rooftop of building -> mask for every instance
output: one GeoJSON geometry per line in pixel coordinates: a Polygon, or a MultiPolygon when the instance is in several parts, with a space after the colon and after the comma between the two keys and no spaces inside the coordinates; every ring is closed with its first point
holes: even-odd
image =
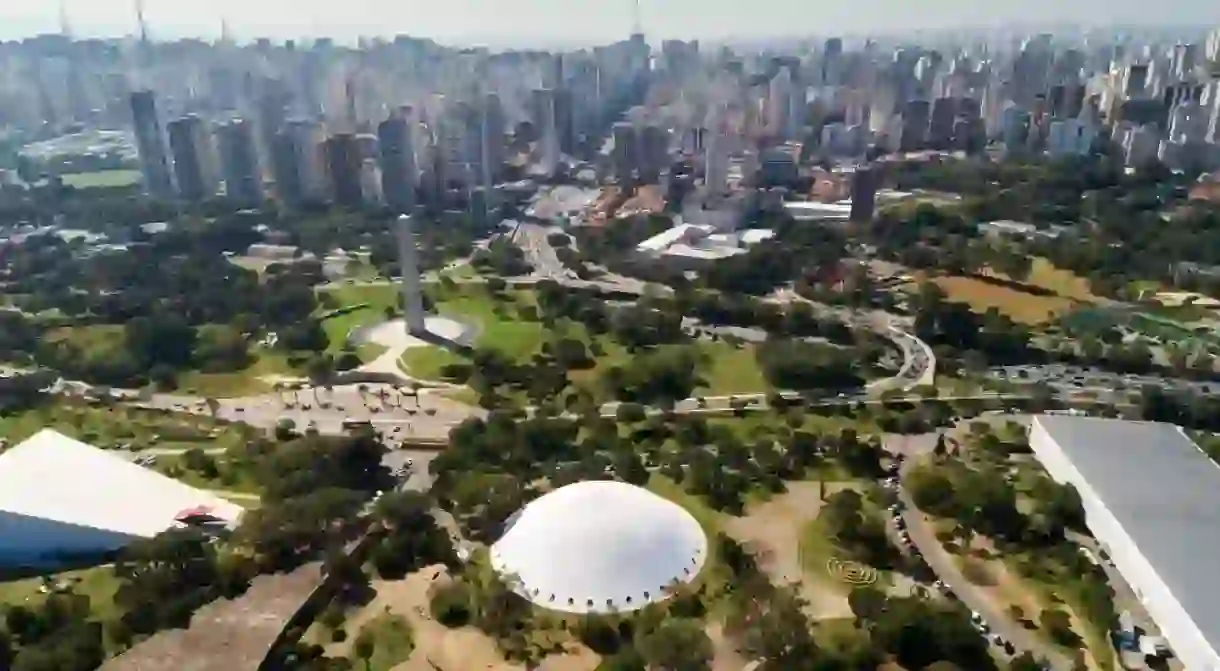
{"type": "Polygon", "coordinates": [[[1220,468],[1179,427],[1160,423],[1126,421],[1063,415],[1043,415],[1035,418],[1103,503],[1214,649],[1220,650],[1220,582],[1215,577],[1215,557],[1220,556],[1220,468]]]}
{"type": "Polygon", "coordinates": [[[49,429],[45,429],[0,455],[0,513],[50,520],[79,527],[102,530],[134,537],[151,537],[174,526],[176,518],[185,510],[206,507],[213,516],[234,523],[242,513],[241,507],[206,491],[196,489],[134,463],[122,455],[97,448],[49,429]]]}

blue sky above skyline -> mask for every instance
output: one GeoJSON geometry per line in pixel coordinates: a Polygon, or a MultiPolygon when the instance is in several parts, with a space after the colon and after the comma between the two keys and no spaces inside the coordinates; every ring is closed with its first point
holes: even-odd
{"type": "MultiPolygon", "coordinates": [[[[269,36],[279,38],[327,35],[346,40],[359,35],[413,34],[448,42],[508,44],[605,41],[623,36],[631,29],[631,0],[230,0],[145,0],[145,11],[154,33],[161,37],[216,36],[223,17],[237,37],[269,36]]],[[[1152,24],[1195,24],[1203,28],[1220,24],[1220,4],[1214,0],[1164,0],[1155,4],[1142,0],[1026,0],[1004,3],[975,0],[748,0],[641,0],[642,19],[650,37],[745,39],[774,36],[881,33],[926,29],[1074,22],[1101,25],[1141,23],[1152,24]]],[[[134,0],[65,0],[71,23],[77,34],[117,36],[135,33],[134,0]]],[[[59,0],[0,1],[0,39],[59,31],[59,0]]]]}

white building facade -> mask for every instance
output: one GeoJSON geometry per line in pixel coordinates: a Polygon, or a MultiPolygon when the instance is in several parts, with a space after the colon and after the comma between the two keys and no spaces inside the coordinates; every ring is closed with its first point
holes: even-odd
{"type": "MultiPolygon", "coordinates": [[[[1131,586],[1163,633],[1175,653],[1189,671],[1220,671],[1220,656],[1213,643],[1218,622],[1201,620],[1200,616],[1215,613],[1209,606],[1199,607],[1201,594],[1175,594],[1162,573],[1180,567],[1174,562],[1166,562],[1163,543],[1173,543],[1173,534],[1164,531],[1176,527],[1176,523],[1159,524],[1152,518],[1166,511],[1152,510],[1157,504],[1131,506],[1128,502],[1116,503],[1113,480],[1100,487],[1099,476],[1106,468],[1106,461],[1120,470],[1127,468],[1138,471],[1126,454],[1115,451],[1098,459],[1083,455],[1080,443],[1100,438],[1097,453],[1104,453],[1106,443],[1123,450],[1129,449],[1123,442],[1150,444],[1156,449],[1178,449],[1175,438],[1185,442],[1184,450],[1194,447],[1185,435],[1172,436],[1177,427],[1149,423],[1060,416],[1034,417],[1029,436],[1030,447],[1054,480],[1074,486],[1080,496],[1088,526],[1126,582],[1131,586]],[[1196,599],[1193,613],[1181,602],[1191,595],[1196,599]],[[1212,631],[1211,642],[1205,629],[1212,631]]],[[[1149,469],[1147,486],[1154,490],[1176,487],[1175,483],[1158,481],[1156,469],[1149,469]]],[[[1220,472],[1200,451],[1202,469],[1220,486],[1220,472]]],[[[1218,529],[1209,524],[1198,529],[1200,533],[1214,532],[1218,529]]],[[[1214,562],[1214,558],[1199,556],[1197,562],[1214,562]]],[[[1201,582],[1197,589],[1207,592],[1207,587],[1201,582]]],[[[1178,592],[1196,592],[1179,586],[1178,592]]],[[[1211,601],[1203,596],[1202,604],[1211,601]]]]}

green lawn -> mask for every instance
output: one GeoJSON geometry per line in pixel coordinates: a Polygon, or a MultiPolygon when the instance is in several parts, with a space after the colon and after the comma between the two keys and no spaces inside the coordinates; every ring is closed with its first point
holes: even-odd
{"type": "Polygon", "coordinates": [[[131,170],[118,169],[84,173],[77,173],[61,175],[64,184],[78,189],[101,188],[117,188],[133,186],[142,182],[142,176],[139,170],[131,170]]]}
{"type": "MultiPolygon", "coordinates": [[[[53,584],[66,588],[69,586],[74,593],[86,596],[90,599],[93,613],[92,619],[96,621],[111,619],[115,612],[114,596],[118,586],[118,580],[114,574],[113,568],[106,566],[49,574],[53,584]]],[[[46,596],[39,591],[44,582],[40,576],[14,580],[0,580],[0,606],[10,606],[23,605],[31,607],[41,604],[46,596]]]]}
{"type": "MultiPolygon", "coordinates": [[[[182,371],[178,377],[178,391],[184,394],[218,398],[224,398],[262,394],[272,390],[272,385],[261,378],[267,376],[298,376],[302,374],[288,363],[288,357],[282,352],[255,347],[250,350],[254,362],[244,370],[224,373],[205,373],[197,371],[182,371]]],[[[66,341],[94,356],[109,351],[116,351],[125,347],[124,326],[107,324],[65,327],[54,329],[48,333],[48,339],[54,342],[66,341]]]]}
{"type": "MultiPolygon", "coordinates": [[[[216,462],[218,473],[210,477],[205,473],[187,468],[182,455],[163,455],[156,458],[155,471],[196,488],[204,490],[212,490],[238,494],[261,495],[262,491],[250,469],[231,466],[229,461],[222,455],[212,457],[216,462]]],[[[240,505],[242,500],[236,500],[240,505]]]]}
{"type": "Polygon", "coordinates": [[[180,374],[178,381],[178,391],[185,394],[214,398],[228,398],[264,394],[273,390],[273,384],[261,378],[279,376],[298,377],[304,374],[290,365],[287,357],[283,352],[256,349],[251,353],[256,357],[254,363],[244,370],[226,373],[206,373],[191,371],[180,374]]]}
{"type": "MultiPolygon", "coordinates": [[[[397,287],[392,285],[381,285],[365,286],[351,285],[325,289],[318,292],[331,296],[334,304],[339,308],[361,305],[365,306],[354,310],[322,320],[321,325],[329,340],[328,352],[334,354],[343,349],[352,330],[386,321],[386,308],[397,312],[397,287]]],[[[384,352],[383,348],[356,348],[363,361],[368,361],[384,352]]]]}
{"type": "Polygon", "coordinates": [[[413,377],[422,380],[442,380],[441,370],[447,365],[467,362],[465,358],[444,348],[434,346],[413,347],[405,351],[399,359],[400,368],[413,377]]]}
{"type": "Polygon", "coordinates": [[[125,339],[124,325],[88,325],[56,328],[47,333],[47,338],[52,342],[61,342],[66,341],[86,352],[96,351],[100,349],[119,347],[123,346],[125,339]]]}
{"type": "Polygon", "coordinates": [[[366,666],[362,661],[356,659],[354,667],[363,671],[389,671],[407,660],[414,648],[413,633],[408,622],[403,617],[383,612],[365,624],[357,636],[372,637],[374,651],[366,666]]]}
{"type": "MultiPolygon", "coordinates": [[[[583,324],[564,320],[549,329],[542,323],[522,317],[522,311],[531,311],[535,305],[534,295],[528,290],[506,291],[504,300],[498,301],[492,298],[483,287],[476,285],[461,285],[450,290],[434,289],[436,310],[441,314],[463,322],[477,329],[475,347],[495,349],[514,361],[525,361],[539,351],[545,341],[563,338],[579,339],[591,346],[595,341],[601,351],[593,368],[570,372],[573,384],[591,390],[598,399],[605,396],[598,382],[602,373],[611,367],[625,364],[633,357],[626,349],[609,337],[592,338],[583,324]]],[[[755,360],[754,349],[750,344],[739,348],[721,342],[703,342],[698,345],[704,356],[702,375],[705,383],[696,393],[707,395],[767,392],[770,388],[755,360]]],[[[429,346],[406,350],[400,360],[401,367],[414,377],[427,380],[441,380],[440,371],[444,366],[464,361],[462,357],[439,347],[429,346]]],[[[338,290],[346,300],[379,305],[377,291],[384,287],[346,287],[338,290]]]]}
{"type": "MultiPolygon", "coordinates": [[[[461,322],[477,330],[475,347],[497,350],[513,361],[525,361],[539,351],[543,342],[551,335],[558,337],[557,331],[569,330],[566,326],[549,332],[542,323],[523,319],[519,312],[522,308],[529,309],[535,306],[533,294],[527,291],[507,291],[505,300],[497,303],[482,286],[465,284],[449,292],[440,292],[435,302],[437,313],[461,322]]],[[[414,377],[433,380],[440,379],[440,369],[445,365],[466,361],[463,357],[443,348],[428,346],[408,349],[400,359],[401,366],[414,377]]],[[[581,337],[583,330],[582,326],[574,337],[581,337]]]]}
{"type": "Polygon", "coordinates": [[[773,389],[764,376],[755,359],[755,347],[748,345],[738,348],[722,342],[700,342],[700,348],[706,356],[703,371],[703,377],[706,384],[695,391],[696,395],[723,395],[757,393],[765,393],[773,389]]]}
{"type": "Polygon", "coordinates": [[[52,428],[66,435],[102,448],[117,447],[119,443],[129,442],[138,447],[157,447],[180,448],[228,446],[242,441],[238,429],[214,424],[210,418],[197,416],[169,416],[122,406],[94,407],[72,399],[64,399],[54,403],[13,415],[0,417],[0,435],[14,445],[44,428],[52,428]],[[211,436],[214,429],[217,437],[211,436]]]}

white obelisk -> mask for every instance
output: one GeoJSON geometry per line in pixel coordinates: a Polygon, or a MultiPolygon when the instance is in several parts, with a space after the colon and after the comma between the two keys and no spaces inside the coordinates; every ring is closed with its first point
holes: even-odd
{"type": "Polygon", "coordinates": [[[426,333],[425,315],[422,298],[422,284],[417,255],[417,250],[412,215],[404,214],[399,216],[396,230],[398,241],[402,279],[402,290],[406,331],[408,335],[426,333]]]}

